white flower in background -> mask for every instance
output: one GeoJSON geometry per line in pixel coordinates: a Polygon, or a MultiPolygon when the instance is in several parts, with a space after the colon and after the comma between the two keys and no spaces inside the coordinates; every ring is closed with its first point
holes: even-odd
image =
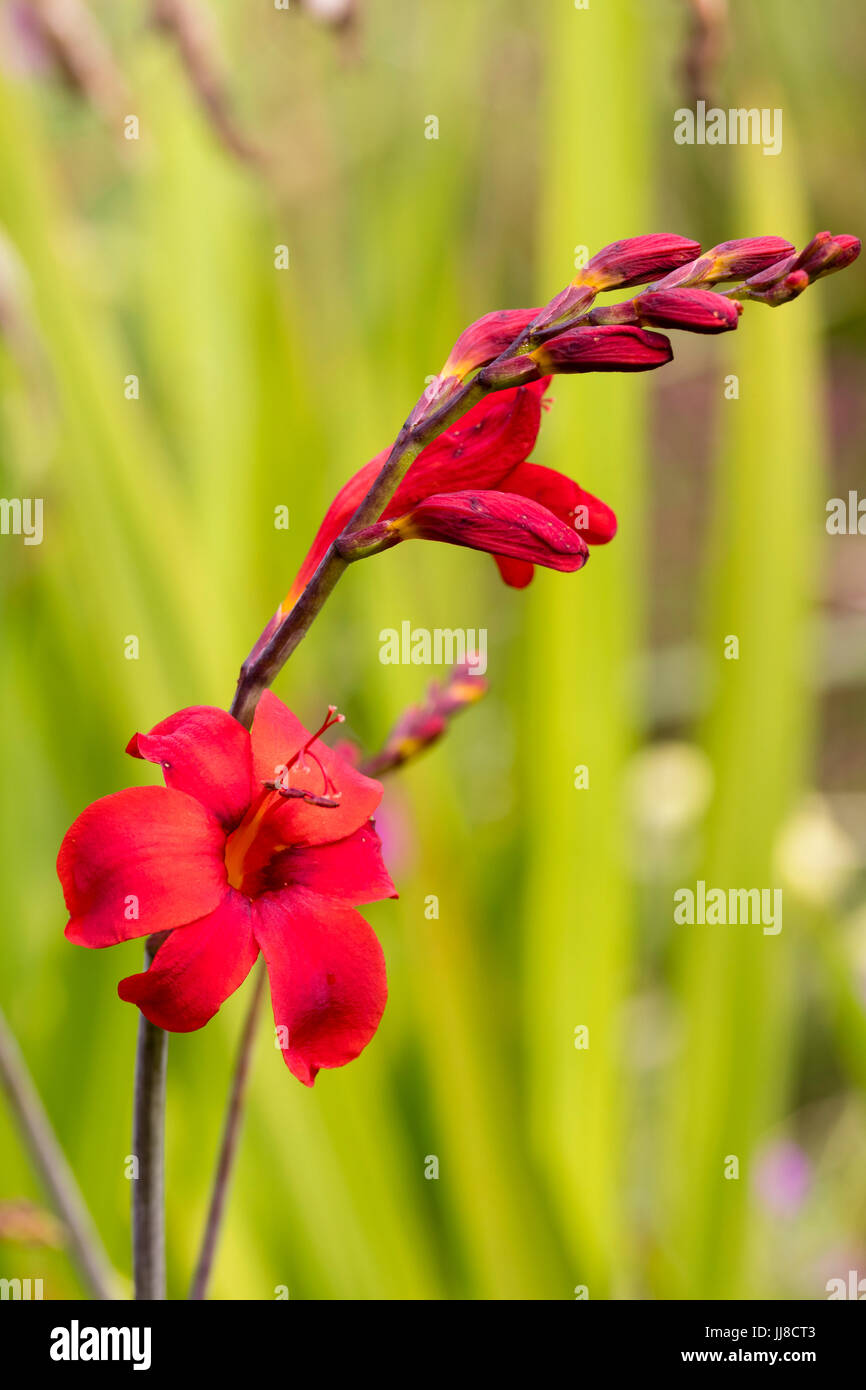
{"type": "Polygon", "coordinates": [[[834,815],[826,798],[812,793],[783,825],[777,840],[775,855],[776,868],[788,888],[812,907],[823,907],[838,899],[862,863],[862,855],[856,844],[834,815]]]}
{"type": "Polygon", "coordinates": [[[693,826],[703,815],[711,800],[713,789],[713,771],[707,755],[697,746],[681,741],[666,741],[653,744],[641,750],[631,761],[628,773],[629,800],[638,829],[644,833],[665,838],[676,836],[693,826]]]}

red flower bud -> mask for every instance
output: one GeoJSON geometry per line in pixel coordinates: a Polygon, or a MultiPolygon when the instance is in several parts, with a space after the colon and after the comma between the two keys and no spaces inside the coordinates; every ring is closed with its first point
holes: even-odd
{"type": "Polygon", "coordinates": [[[657,290],[694,285],[706,286],[720,282],[748,277],[778,262],[784,257],[794,252],[794,246],[780,237],[759,237],[726,241],[712,248],[693,261],[673,271],[652,287],[657,290]]]}
{"type": "Polygon", "coordinates": [[[588,547],[575,529],[566,525],[543,506],[525,497],[492,491],[467,492],[434,495],[419,504],[407,516],[386,524],[404,539],[415,538],[439,541],[485,551],[499,556],[523,560],[561,571],[575,571],[582,567],[588,557],[588,547]]]}
{"type": "Polygon", "coordinates": [[[697,289],[669,289],[648,291],[637,296],[633,302],[638,320],[641,324],[670,329],[682,329],[698,333],[718,333],[736,328],[743,306],[718,293],[697,289]]]}
{"type": "Polygon", "coordinates": [[[848,235],[833,236],[829,231],[818,233],[796,258],[793,268],[797,270],[805,270],[811,282],[823,275],[843,269],[854,261],[860,254],[861,244],[858,238],[848,235]]]}
{"type": "MultiPolygon", "coordinates": [[[[537,309],[493,311],[470,325],[457,339],[440,374],[429,383],[410,414],[407,424],[411,429],[445,406],[457,393],[465,379],[500,356],[538,313],[537,309]]],[[[487,383],[501,389],[507,385],[521,385],[538,378],[533,363],[519,357],[516,361],[524,367],[513,371],[506,365],[487,383]]]]}
{"type": "Polygon", "coordinates": [[[531,354],[543,372],[569,374],[590,371],[635,371],[648,370],[662,365],[671,360],[673,355],[669,340],[661,334],[649,332],[637,327],[623,326],[587,327],[575,328],[553,338],[531,354]]]}
{"type": "Polygon", "coordinates": [[[667,234],[654,234],[617,241],[606,246],[593,257],[574,280],[575,284],[588,286],[597,292],[613,288],[643,284],[694,259],[701,252],[699,243],[679,236],[667,234]]]}
{"type": "Polygon", "coordinates": [[[464,378],[472,371],[491,362],[507,349],[514,340],[532,321],[538,313],[538,309],[518,309],[490,312],[473,323],[459,336],[442,370],[441,377],[456,376],[464,378]]]}
{"type": "Polygon", "coordinates": [[[810,277],[804,269],[792,270],[780,279],[768,285],[765,289],[757,288],[752,288],[754,282],[748,282],[750,286],[749,298],[766,304],[772,307],[776,307],[797,297],[807,288],[810,282],[810,277]]]}
{"type": "Polygon", "coordinates": [[[762,289],[772,285],[783,279],[796,264],[797,256],[792,254],[749,277],[746,283],[750,288],[762,289]]]}
{"type": "Polygon", "coordinates": [[[779,261],[794,251],[793,245],[781,237],[768,236],[733,240],[721,243],[704,254],[715,262],[711,280],[707,278],[707,283],[748,277],[779,261]]]}

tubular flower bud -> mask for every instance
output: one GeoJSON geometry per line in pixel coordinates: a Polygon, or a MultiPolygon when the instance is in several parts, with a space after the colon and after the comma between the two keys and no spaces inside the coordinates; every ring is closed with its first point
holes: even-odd
{"type": "Polygon", "coordinates": [[[592,371],[639,371],[652,369],[671,361],[673,354],[669,340],[661,334],[648,332],[638,327],[612,325],[577,327],[556,336],[530,354],[543,372],[553,374],[569,374],[592,371]]]}
{"type": "Polygon", "coordinates": [[[639,324],[669,329],[681,329],[698,333],[716,333],[736,329],[742,306],[718,293],[697,289],[650,290],[637,296],[633,302],[639,324]]]}
{"type": "Polygon", "coordinates": [[[766,290],[759,290],[751,292],[749,298],[765,303],[772,307],[776,307],[797,297],[809,286],[810,278],[804,270],[792,270],[778,282],[769,286],[766,290]]]}
{"type": "Polygon", "coordinates": [[[759,237],[734,240],[721,243],[703,254],[697,259],[671,272],[651,287],[656,290],[699,285],[706,286],[725,281],[748,277],[778,262],[795,250],[792,244],[779,237],[759,237]]]}
{"type": "Polygon", "coordinates": [[[404,517],[387,524],[403,539],[414,538],[439,541],[568,572],[580,569],[588,557],[588,547],[580,535],[557,518],[546,508],[533,500],[513,494],[489,491],[442,494],[428,498],[404,517]]]}
{"type": "Polygon", "coordinates": [[[860,255],[861,243],[857,237],[846,235],[835,236],[829,232],[819,232],[803,250],[795,260],[793,269],[806,271],[810,282],[824,275],[843,269],[853,262],[860,255]]]}
{"type": "Polygon", "coordinates": [[[498,311],[487,314],[469,326],[458,338],[440,374],[443,379],[454,375],[463,380],[473,371],[493,361],[503,353],[520,333],[531,323],[540,310],[536,308],[498,311]]]}
{"type": "Polygon", "coordinates": [[[412,706],[403,713],[389,734],[381,750],[366,761],[364,767],[366,775],[375,777],[399,767],[433,745],[447,730],[450,720],[462,711],[482,699],[488,688],[488,683],[478,671],[470,655],[466,662],[454,667],[443,684],[431,682],[424,703],[412,706]]]}
{"type": "MultiPolygon", "coordinates": [[[[490,312],[471,324],[457,339],[439,375],[430,381],[412,411],[407,422],[411,428],[449,403],[466,380],[478,370],[497,359],[531,322],[537,313],[538,309],[519,309],[490,312]]],[[[538,373],[527,369],[510,372],[506,363],[496,378],[497,387],[523,384],[538,378],[538,373]]]]}
{"type": "Polygon", "coordinates": [[[591,288],[596,292],[648,283],[658,275],[666,273],[694,260],[701,250],[699,243],[679,236],[667,234],[653,234],[613,242],[597,253],[580,272],[573,283],[591,288]]]}

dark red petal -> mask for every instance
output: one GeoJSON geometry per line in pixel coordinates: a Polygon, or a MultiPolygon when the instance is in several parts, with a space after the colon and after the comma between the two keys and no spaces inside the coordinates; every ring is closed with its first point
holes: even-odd
{"type": "Polygon", "coordinates": [[[297,887],[348,906],[355,906],[398,895],[382,859],[381,842],[371,822],[363,827],[344,839],[331,844],[294,848],[282,852],[272,861],[269,872],[269,886],[275,891],[297,887]]]}
{"type": "Polygon", "coordinates": [[[437,493],[494,487],[509,470],[527,458],[535,444],[540,426],[543,396],[549,384],[549,377],[527,386],[507,389],[485,398],[455,424],[425,448],[412,466],[383,514],[385,519],[400,516],[428,496],[437,493]]]}
{"type": "Polygon", "coordinates": [[[167,786],[194,796],[229,830],[243,817],[251,799],[251,778],[252,768],[249,733],[227,712],[213,707],[197,706],[182,710],[157,724],[148,734],[135,734],[125,750],[132,755],[161,765],[167,786]]]}
{"type": "MultiPolygon", "coordinates": [[[[363,775],[318,739],[311,748],[340,794],[336,808],[312,805],[298,798],[282,798],[275,794],[259,835],[274,846],[320,845],[343,839],[368,822],[382,796],[381,784],[363,775]]],[[[256,785],[279,779],[293,757],[309,739],[309,732],[271,691],[266,691],[259,701],[252,726],[253,775],[256,785]]],[[[288,770],[288,783],[318,796],[329,795],[321,771],[310,756],[304,759],[306,772],[296,764],[288,770]]]]}
{"type": "Polygon", "coordinates": [[[278,1041],[289,1069],[303,1084],[312,1085],[320,1068],[340,1067],[358,1056],[376,1032],[388,996],[384,955],[375,934],[358,912],[337,906],[309,893],[267,894],[254,903],[256,936],[267,964],[278,1041]]]}
{"type": "Polygon", "coordinates": [[[65,836],[58,855],[57,869],[70,919],[65,931],[69,940],[86,946],[100,947],[178,927],[214,911],[228,890],[224,857],[225,835],[216,819],[190,795],[160,787],[139,787],[118,792],[93,803],[78,817],[65,836]]]}
{"type": "Polygon", "coordinates": [[[524,463],[507,475],[501,485],[502,490],[534,499],[567,525],[572,526],[589,545],[605,544],[613,538],[618,527],[614,511],[597,497],[583,489],[572,479],[554,470],[530,463],[524,463]]]}
{"type": "Polygon", "coordinates": [[[283,612],[288,612],[311,578],[332,542],[349,521],[366,494],[388,456],[390,449],[385,449],[350,478],[337,494],[328,509],[307,555],[282,606],[283,612]]]}
{"type": "Polygon", "coordinates": [[[188,1032],[202,1027],[212,1018],[225,1000],[243,983],[259,954],[251,923],[252,911],[250,901],[232,889],[215,911],[199,920],[172,931],[159,948],[148,970],[121,980],[118,986],[119,998],[136,1005],[154,1025],[173,1032],[188,1032]]]}
{"type": "Polygon", "coordinates": [[[574,571],[582,567],[588,555],[586,544],[574,529],[561,521],[545,508],[529,498],[497,491],[475,492],[468,491],[434,496],[419,504],[410,514],[393,524],[407,540],[413,538],[439,541],[485,551],[501,557],[524,560],[562,571],[574,571]]]}

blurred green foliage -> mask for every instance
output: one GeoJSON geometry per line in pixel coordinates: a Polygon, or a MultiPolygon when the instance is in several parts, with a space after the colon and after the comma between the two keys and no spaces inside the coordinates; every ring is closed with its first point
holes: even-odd
{"type": "MultiPolygon", "coordinates": [[[[826,537],[824,501],[855,486],[850,460],[863,457],[863,276],[858,266],[777,312],[750,305],[730,339],[678,341],[676,361],[658,377],[558,380],[534,458],[573,475],[616,507],[621,533],[578,578],[541,573],[527,593],[506,592],[486,558],[444,547],[403,547],[351,570],[276,686],[308,724],[330,700],[348,712],[350,733],[372,749],[434,672],[379,664],[379,630],[400,625],[488,628],[492,690],[435,752],[389,784],[381,821],[401,899],[369,910],[389,960],[390,1001],[378,1036],[358,1061],[305,1090],[289,1076],[263,1023],[244,1138],[213,1290],[230,1298],[456,1298],[674,1297],[824,1296],[824,1280],[866,1260],[863,806],[863,540],[826,537]],[[718,886],[785,888],[784,928],[674,926],[671,892],[700,878],[718,886]],[[809,1182],[789,1193],[780,1142],[797,1145],[809,1182]]],[[[718,104],[783,108],[784,149],[676,147],[672,112],[694,101],[683,74],[692,7],[674,0],[602,4],[362,0],[359,31],[337,35],[300,10],[211,4],[235,121],[268,155],[263,167],[238,160],[207,117],[171,36],[147,23],[147,6],[93,4],[129,93],[113,121],[67,83],[6,5],[0,85],[0,493],[45,498],[44,544],[0,537],[3,1001],[117,1267],[128,1272],[130,1103],[136,1014],[115,996],[116,979],[139,968],[139,943],[96,954],[68,946],[53,859],[65,828],[85,803],[152,773],[122,755],[127,737],[187,703],[229,704],[239,662],[283,594],[336,487],[389,440],[464,325],[491,308],[543,302],[571,277],[576,248],[657,229],[715,242],[735,236],[862,230],[864,11],[852,0],[805,6],[731,0],[726,52],[706,79],[718,104]],[[138,115],[140,140],[123,140],[125,114],[138,115]],[[276,246],[289,247],[290,269],[275,270],[276,246]]],[[[201,1033],[171,1038],[167,1157],[170,1295],[183,1297],[203,1219],[234,1045],[246,1005],[242,990],[201,1033]]],[[[1,1273],[45,1278],[50,1298],[81,1292],[64,1253],[4,1244],[1,1273]]],[[[0,1115],[0,1200],[41,1195],[5,1112],[0,1115]]]]}

